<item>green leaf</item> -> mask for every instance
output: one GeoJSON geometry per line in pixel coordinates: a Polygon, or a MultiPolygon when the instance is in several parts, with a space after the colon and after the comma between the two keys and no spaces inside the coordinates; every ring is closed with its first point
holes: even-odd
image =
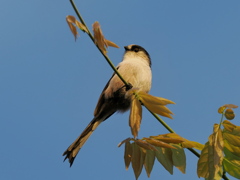
{"type": "Polygon", "coordinates": [[[175,147],[177,148],[175,149],[171,149],[172,151],[172,155],[173,165],[181,171],[181,172],[185,174],[186,166],[186,156],[184,150],[181,146],[175,144],[171,144],[175,147]]]}
{"type": "Polygon", "coordinates": [[[147,150],[146,153],[144,164],[145,169],[148,176],[149,178],[154,164],[155,158],[155,152],[152,150],[147,150]]]}
{"type": "Polygon", "coordinates": [[[173,167],[172,152],[170,148],[165,148],[157,147],[155,148],[159,151],[155,151],[155,155],[157,158],[157,159],[167,171],[171,174],[173,174],[173,167]]]}
{"type": "Polygon", "coordinates": [[[125,167],[127,171],[128,169],[128,168],[131,162],[132,154],[132,145],[129,141],[125,143],[125,151],[124,155],[125,167]]]}
{"type": "Polygon", "coordinates": [[[134,142],[133,144],[132,142],[132,166],[136,179],[138,179],[138,178],[141,173],[144,161],[144,156],[143,156],[144,154],[139,146],[134,142]]]}
{"type": "Polygon", "coordinates": [[[225,171],[232,176],[238,179],[240,179],[240,161],[238,160],[229,160],[228,158],[224,158],[223,161],[223,166],[225,171]]]}

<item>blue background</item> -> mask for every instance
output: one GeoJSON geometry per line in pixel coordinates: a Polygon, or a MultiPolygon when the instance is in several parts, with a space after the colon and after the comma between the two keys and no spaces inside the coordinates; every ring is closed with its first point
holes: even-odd
{"type": "MultiPolygon", "coordinates": [[[[86,34],[80,32],[80,37],[75,43],[65,19],[68,14],[76,16],[69,1],[48,1],[36,0],[12,1],[2,0],[0,8],[0,20],[1,24],[0,45],[0,137],[1,144],[0,153],[0,179],[8,180],[17,179],[32,179],[36,180],[49,179],[135,179],[132,169],[125,170],[123,158],[124,147],[117,148],[117,144],[124,139],[131,136],[128,124],[128,113],[114,115],[100,126],[94,133],[78,155],[72,168],[69,168],[68,162],[63,163],[62,154],[65,150],[82,131],[92,118],[94,109],[101,91],[112,74],[112,70],[86,34]]],[[[161,0],[143,1],[110,1],[76,0],[75,3],[90,29],[93,22],[99,21],[105,37],[119,45],[121,49],[109,48],[108,55],[115,65],[121,61],[125,45],[136,44],[143,46],[149,53],[152,59],[153,82],[150,94],[172,100],[177,104],[167,106],[175,113],[174,120],[163,118],[178,134],[190,140],[197,141],[204,144],[212,131],[213,124],[219,122],[221,116],[216,112],[219,106],[230,103],[240,105],[239,93],[240,89],[239,77],[240,59],[240,0],[229,1],[219,0],[179,0],[165,1],[161,0]]],[[[183,174],[175,168],[174,175],[170,175],[160,164],[156,162],[150,179],[198,179],[196,172],[197,157],[186,150],[187,160],[187,173],[183,174]]],[[[139,138],[162,134],[168,132],[144,109],[142,123],[139,138]]],[[[239,125],[239,109],[235,109],[236,119],[233,123],[239,125]]],[[[144,169],[139,179],[148,179],[144,169]]]]}

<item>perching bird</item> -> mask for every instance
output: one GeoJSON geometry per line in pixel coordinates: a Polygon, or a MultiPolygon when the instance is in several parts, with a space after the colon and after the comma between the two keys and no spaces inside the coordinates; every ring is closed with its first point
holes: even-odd
{"type": "MultiPolygon", "coordinates": [[[[66,156],[64,160],[68,159],[71,167],[79,151],[90,136],[93,132],[99,125],[113,114],[118,111],[123,112],[127,111],[130,107],[131,101],[131,97],[125,93],[130,89],[124,85],[124,84],[116,74],[113,74],[103,90],[101,94],[94,112],[94,117],[92,121],[88,125],[81,134],[67,149],[63,154],[63,156],[66,156]]],[[[139,91],[149,92],[151,85],[152,79],[151,64],[151,60],[149,55],[147,51],[142,47],[138,45],[130,45],[124,47],[125,51],[122,62],[117,66],[117,70],[122,76],[132,87],[141,90],[139,91]]]]}

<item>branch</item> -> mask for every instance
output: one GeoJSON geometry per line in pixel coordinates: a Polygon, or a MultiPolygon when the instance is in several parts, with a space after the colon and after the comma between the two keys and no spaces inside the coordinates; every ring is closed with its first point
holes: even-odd
{"type": "Polygon", "coordinates": [[[132,86],[126,81],[125,80],[117,70],[111,61],[106,54],[104,54],[100,48],[95,44],[95,41],[93,36],[89,30],[85,22],[81,16],[74,2],[72,1],[74,0],[70,0],[70,2],[74,10],[82,24],[86,27],[87,31],[87,33],[93,42],[104,57],[110,66],[113,70],[118,76],[125,85],[127,89],[131,89],[130,88],[128,88],[132,86]]]}

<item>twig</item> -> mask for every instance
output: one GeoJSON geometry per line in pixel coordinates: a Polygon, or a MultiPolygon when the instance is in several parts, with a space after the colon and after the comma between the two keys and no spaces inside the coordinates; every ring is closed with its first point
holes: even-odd
{"type": "Polygon", "coordinates": [[[110,66],[118,76],[128,89],[131,85],[126,81],[125,80],[117,70],[111,61],[106,54],[104,54],[100,48],[95,44],[95,41],[93,36],[89,30],[86,24],[85,23],[85,22],[81,16],[74,2],[72,1],[74,0],[70,0],[72,6],[81,22],[86,28],[88,32],[87,33],[93,42],[104,57],[107,61],[110,66]]]}
{"type": "MultiPolygon", "coordinates": [[[[152,112],[145,106],[146,109],[160,122],[168,131],[172,133],[176,133],[173,129],[166,124],[158,115],[152,112]]],[[[199,158],[200,156],[200,154],[198,152],[191,148],[187,148],[187,149],[199,158]]]]}

